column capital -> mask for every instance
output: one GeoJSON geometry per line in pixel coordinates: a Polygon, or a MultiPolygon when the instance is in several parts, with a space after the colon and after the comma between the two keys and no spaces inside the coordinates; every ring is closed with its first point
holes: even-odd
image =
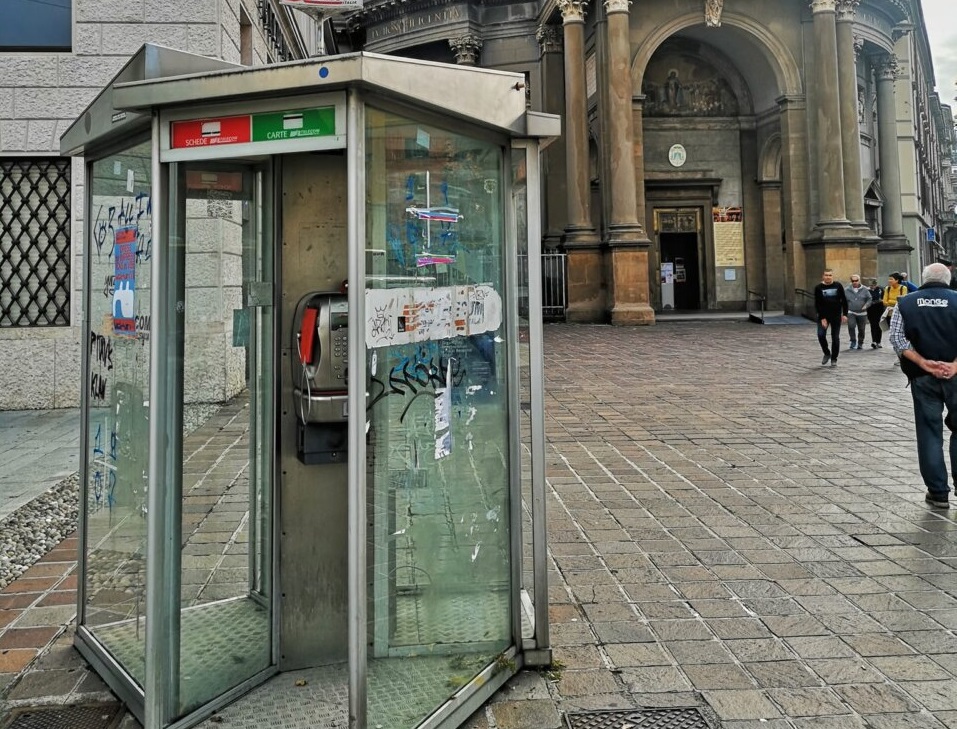
{"type": "Polygon", "coordinates": [[[878,81],[893,81],[900,77],[901,73],[901,68],[898,58],[893,54],[887,54],[877,60],[875,70],[878,81]]]}
{"type": "Polygon", "coordinates": [[[706,26],[710,28],[721,27],[721,17],[723,10],[723,0],[705,0],[704,13],[706,26]]]}
{"type": "Polygon", "coordinates": [[[559,26],[550,24],[541,24],[536,31],[536,38],[541,48],[542,53],[558,53],[562,51],[563,43],[563,34],[559,26]]]}
{"type": "Polygon", "coordinates": [[[822,13],[835,13],[837,8],[837,0],[810,0],[809,4],[813,15],[816,15],[822,13]]]}
{"type": "Polygon", "coordinates": [[[856,13],[856,9],[862,0],[837,0],[836,4],[837,20],[839,22],[853,22],[856,13]]]}
{"type": "Polygon", "coordinates": [[[619,13],[628,13],[630,4],[631,4],[632,0],[604,0],[604,5],[606,14],[619,13]]]}
{"type": "Polygon", "coordinates": [[[457,64],[462,65],[475,65],[480,51],[484,42],[479,37],[471,34],[466,34],[455,38],[450,38],[448,42],[455,55],[457,64]]]}
{"type": "Polygon", "coordinates": [[[557,0],[558,7],[562,15],[564,24],[573,23],[583,23],[588,2],[585,0],[557,0]]]}

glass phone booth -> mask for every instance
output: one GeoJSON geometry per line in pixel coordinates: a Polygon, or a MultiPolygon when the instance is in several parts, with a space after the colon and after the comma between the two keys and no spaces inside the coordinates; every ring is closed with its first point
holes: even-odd
{"type": "Polygon", "coordinates": [[[211,714],[235,727],[456,727],[518,669],[549,663],[544,516],[544,446],[540,295],[539,150],[558,130],[558,118],[526,111],[522,75],[359,54],[251,69],[146,45],[63,135],[62,152],[85,157],[84,320],[81,547],[77,647],[148,729],[210,725],[211,714]]]}

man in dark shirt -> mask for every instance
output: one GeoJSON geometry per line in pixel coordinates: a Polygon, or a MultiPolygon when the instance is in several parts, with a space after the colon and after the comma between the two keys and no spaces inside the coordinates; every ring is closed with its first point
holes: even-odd
{"type": "Polygon", "coordinates": [[[814,297],[818,324],[817,331],[818,339],[824,355],[821,364],[826,365],[829,361],[832,368],[836,366],[840,348],[840,337],[841,325],[847,321],[848,305],[844,289],[841,283],[834,280],[833,272],[830,268],[823,271],[822,282],[814,288],[814,297]],[[831,340],[829,348],[827,338],[827,331],[830,327],[831,340]]]}
{"type": "Polygon", "coordinates": [[[951,479],[957,479],[957,352],[957,293],[949,288],[952,275],[945,264],[935,262],[924,268],[921,287],[915,292],[899,299],[890,324],[890,340],[901,359],[901,369],[909,380],[914,407],[919,469],[927,489],[925,500],[934,507],[948,509],[950,488],[943,451],[943,431],[941,417],[946,407],[947,415],[943,421],[951,432],[948,448],[951,468],[951,479]]]}

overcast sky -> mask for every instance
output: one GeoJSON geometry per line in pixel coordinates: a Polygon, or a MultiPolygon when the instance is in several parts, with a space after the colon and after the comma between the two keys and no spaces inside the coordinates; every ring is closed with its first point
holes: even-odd
{"type": "Polygon", "coordinates": [[[922,0],[923,9],[933,56],[937,88],[942,102],[954,106],[954,98],[957,94],[957,41],[957,2],[953,0],[922,0]]]}

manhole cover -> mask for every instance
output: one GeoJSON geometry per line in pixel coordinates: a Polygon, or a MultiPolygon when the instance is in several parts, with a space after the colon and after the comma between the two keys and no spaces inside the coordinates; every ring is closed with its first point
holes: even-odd
{"type": "Polygon", "coordinates": [[[565,716],[570,729],[714,729],[697,708],[670,708],[668,709],[639,709],[619,711],[601,711],[570,713],[565,716]]]}
{"type": "Polygon", "coordinates": [[[89,705],[35,707],[15,709],[3,725],[3,729],[113,729],[121,715],[121,705],[117,703],[89,705]]]}

